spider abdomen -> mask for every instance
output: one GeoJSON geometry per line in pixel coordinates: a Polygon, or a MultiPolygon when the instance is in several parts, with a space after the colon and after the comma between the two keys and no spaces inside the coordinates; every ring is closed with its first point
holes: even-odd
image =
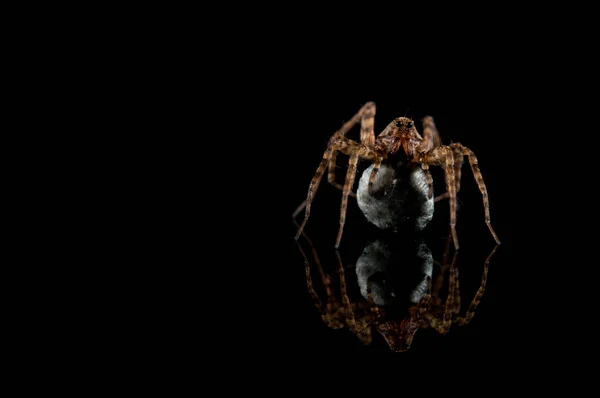
{"type": "Polygon", "coordinates": [[[368,244],[356,262],[357,281],[360,288],[361,296],[379,306],[408,302],[412,304],[418,304],[427,292],[428,284],[428,278],[432,278],[433,266],[433,259],[431,251],[423,241],[394,242],[383,239],[378,239],[368,244]]]}
{"type": "Polygon", "coordinates": [[[373,183],[373,193],[369,195],[368,183],[374,165],[369,166],[363,173],[359,181],[357,193],[357,202],[359,207],[368,221],[384,231],[397,231],[401,228],[418,232],[424,229],[433,217],[434,207],[433,195],[429,196],[429,188],[425,174],[421,168],[408,166],[401,164],[395,168],[385,163],[380,166],[373,183]]]}

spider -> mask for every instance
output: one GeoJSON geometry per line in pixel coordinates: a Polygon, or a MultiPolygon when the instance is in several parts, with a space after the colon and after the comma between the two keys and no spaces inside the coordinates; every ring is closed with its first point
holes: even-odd
{"type": "Polygon", "coordinates": [[[461,172],[464,156],[468,157],[471,169],[483,198],[485,221],[496,243],[501,244],[491,224],[487,190],[475,154],[469,149],[458,142],[443,146],[432,116],[425,116],[422,121],[423,129],[423,137],[418,133],[413,120],[407,117],[397,117],[375,138],[374,131],[374,123],[376,107],[374,102],[368,102],[331,137],[320,164],[310,183],[307,198],[305,202],[305,217],[298,229],[295,239],[299,238],[310,216],[311,205],[326,169],[328,169],[328,179],[331,184],[342,190],[342,198],[339,228],[334,248],[339,248],[343,232],[348,201],[355,178],[359,159],[372,161],[373,165],[368,184],[368,193],[373,194],[373,183],[379,169],[388,159],[402,150],[408,164],[419,165],[425,174],[429,189],[428,193],[430,200],[433,194],[433,181],[428,166],[439,166],[444,170],[447,192],[435,200],[448,198],[450,205],[450,225],[455,249],[459,248],[456,230],[456,214],[457,202],[456,195],[460,188],[461,172]],[[344,185],[336,184],[335,179],[336,158],[338,151],[349,156],[349,165],[344,185]],[[360,143],[346,138],[346,133],[360,121],[360,143]]]}
{"type": "Polygon", "coordinates": [[[442,262],[432,261],[439,266],[432,283],[431,273],[426,273],[425,278],[427,289],[417,297],[412,297],[407,316],[399,316],[392,306],[374,304],[374,295],[374,291],[371,287],[365,300],[351,300],[344,270],[339,253],[336,250],[337,268],[333,274],[325,274],[317,253],[309,239],[304,235],[313,250],[314,263],[318,271],[328,299],[324,304],[315,290],[312,278],[311,264],[299,243],[298,247],[304,259],[308,291],[327,326],[333,329],[340,329],[346,327],[366,345],[372,344],[372,329],[376,330],[384,339],[391,350],[395,352],[408,351],[418,330],[430,328],[443,335],[449,331],[452,325],[466,325],[472,320],[485,291],[490,261],[499,246],[496,245],[486,259],[480,285],[466,312],[461,317],[458,267],[456,265],[458,251],[455,251],[451,262],[448,261],[451,238],[449,234],[442,262]],[[447,297],[445,301],[439,296],[445,281],[447,272],[449,276],[447,286],[447,297]],[[334,286],[333,281],[336,276],[339,281],[339,290],[334,286]],[[335,293],[339,291],[340,299],[335,293]]]}

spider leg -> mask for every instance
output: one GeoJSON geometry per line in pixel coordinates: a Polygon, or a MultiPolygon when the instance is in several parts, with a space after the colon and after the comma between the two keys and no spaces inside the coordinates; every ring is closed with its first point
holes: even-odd
{"type": "Polygon", "coordinates": [[[460,190],[462,173],[462,167],[464,160],[463,152],[455,147],[453,149],[454,160],[455,162],[455,183],[456,181],[455,188],[457,194],[460,190]]]}
{"type": "MultiPolygon", "coordinates": [[[[329,161],[328,176],[328,182],[335,187],[343,191],[343,185],[340,184],[336,182],[336,180],[335,176],[336,176],[335,172],[337,157],[337,153],[333,153],[329,161]]],[[[349,195],[352,197],[356,197],[355,193],[351,191],[349,195]]]]}
{"type": "Polygon", "coordinates": [[[364,105],[360,112],[362,112],[361,119],[361,128],[360,133],[361,139],[361,143],[365,145],[372,146],[375,144],[374,121],[375,116],[376,112],[376,108],[375,103],[371,102],[364,105]]]}
{"type": "MultiPolygon", "coordinates": [[[[343,191],[343,185],[339,184],[335,181],[335,172],[337,153],[334,152],[331,156],[329,163],[328,178],[328,182],[335,187],[343,191]]],[[[305,200],[299,205],[293,213],[292,216],[293,221],[296,226],[299,226],[296,221],[296,218],[301,211],[306,207],[307,201],[305,200]]],[[[349,196],[356,197],[355,193],[351,191],[349,196]]]]}
{"type": "MultiPolygon", "coordinates": [[[[302,233],[310,214],[311,205],[319,185],[332,156],[338,151],[350,156],[349,167],[346,178],[346,182],[343,189],[342,201],[341,224],[336,247],[338,249],[341,236],[341,232],[345,218],[348,197],[354,181],[359,157],[366,160],[374,160],[379,156],[375,150],[369,147],[348,139],[342,136],[334,136],[330,142],[328,149],[326,150],[314,176],[310,184],[305,206],[305,217],[297,232],[295,239],[297,240],[302,233]]],[[[302,207],[302,203],[297,210],[299,212],[302,207]]]]}
{"type": "Polygon", "coordinates": [[[487,278],[488,274],[489,264],[499,245],[496,245],[492,251],[488,256],[485,262],[484,266],[484,270],[480,286],[467,311],[464,317],[459,317],[454,321],[460,325],[464,325],[470,322],[474,316],[475,311],[481,300],[484,294],[487,282],[487,278]]]}
{"type": "MultiPolygon", "coordinates": [[[[421,145],[421,148],[426,151],[429,151],[442,145],[441,140],[439,133],[431,116],[426,116],[422,119],[423,131],[423,141],[421,145]]],[[[428,185],[429,189],[428,197],[431,198],[433,195],[433,181],[429,170],[429,166],[423,163],[421,166],[425,173],[426,181],[428,185]]],[[[439,201],[438,197],[433,201],[439,201]]]]}
{"type": "MultiPolygon", "coordinates": [[[[369,144],[375,141],[373,126],[376,106],[374,102],[368,102],[347,122],[337,131],[331,136],[329,147],[325,152],[322,160],[310,184],[307,199],[301,203],[292,216],[295,223],[295,218],[299,212],[305,209],[305,217],[297,232],[295,239],[297,240],[302,233],[310,214],[310,208],[315,195],[325,170],[329,166],[328,181],[338,188],[345,189],[335,182],[335,170],[337,151],[350,155],[357,153],[363,158],[369,160],[376,159],[376,155],[369,144]],[[365,141],[363,146],[345,137],[346,133],[360,121],[361,123],[361,140],[365,141]]],[[[346,200],[348,195],[355,197],[355,193],[350,192],[345,196],[346,200]]]]}
{"type": "Polygon", "coordinates": [[[451,264],[448,260],[452,239],[451,230],[449,229],[448,235],[445,246],[442,261],[441,263],[434,261],[440,268],[439,274],[436,277],[433,283],[433,291],[432,293],[434,301],[434,305],[439,306],[441,305],[441,299],[439,294],[443,286],[445,280],[445,276],[447,271],[451,264]]]}
{"type": "Polygon", "coordinates": [[[440,305],[441,301],[439,294],[440,291],[443,286],[443,284],[445,277],[445,273],[449,265],[444,263],[443,265],[436,261],[434,261],[436,265],[440,267],[439,272],[434,279],[432,290],[432,301],[435,306],[440,305]]]}
{"type": "Polygon", "coordinates": [[[369,175],[368,188],[369,195],[373,195],[373,184],[375,180],[375,178],[380,167],[382,162],[382,158],[378,158],[374,161],[373,166],[373,168],[370,177],[369,175]]]}
{"type": "MultiPolygon", "coordinates": [[[[367,103],[368,107],[365,107],[361,120],[361,126],[360,135],[362,144],[372,147],[375,143],[374,122],[376,111],[375,103],[367,103]]],[[[368,191],[371,196],[373,192],[373,183],[381,164],[382,159],[378,157],[375,160],[368,184],[368,191]]]]}
{"type": "Polygon", "coordinates": [[[305,215],[304,219],[297,232],[295,239],[297,240],[301,234],[307,222],[310,215],[311,205],[326,168],[329,162],[330,157],[332,156],[335,151],[335,147],[331,146],[324,152],[323,158],[317,169],[317,170],[310,183],[309,188],[308,195],[306,200],[305,215]]]}
{"type": "MultiPolygon", "coordinates": [[[[453,147],[454,153],[455,168],[454,166],[455,174],[455,179],[456,181],[455,188],[457,195],[460,190],[461,181],[462,167],[464,160],[463,154],[461,150],[454,147],[455,144],[451,144],[451,147],[453,147]]],[[[437,202],[441,200],[449,198],[449,193],[445,191],[445,193],[434,198],[434,202],[437,202]]]]}
{"type": "MultiPolygon", "coordinates": [[[[356,124],[356,119],[360,117],[361,124],[360,135],[360,141],[362,145],[373,146],[375,142],[374,121],[376,110],[375,102],[369,102],[364,105],[350,122],[345,125],[338,133],[344,137],[348,130],[356,124]]],[[[336,154],[334,154],[330,160],[328,178],[328,182],[339,189],[343,191],[343,186],[335,181],[336,154]]],[[[380,158],[379,161],[376,160],[369,184],[369,193],[372,194],[372,183],[381,163],[380,158]]],[[[349,196],[356,197],[355,193],[351,191],[349,196]]]]}
{"type": "Polygon", "coordinates": [[[345,273],[342,260],[339,252],[336,250],[336,255],[338,267],[337,273],[339,273],[340,291],[346,319],[346,323],[351,332],[352,332],[361,340],[363,344],[368,345],[372,343],[371,323],[373,318],[370,304],[363,303],[362,308],[359,303],[353,304],[348,295],[345,273]],[[365,305],[368,309],[367,313],[363,312],[365,305]]]}
{"type": "Polygon", "coordinates": [[[349,165],[346,177],[346,181],[343,189],[341,209],[340,218],[340,225],[336,241],[335,248],[339,248],[345,222],[345,218],[347,209],[348,197],[354,182],[356,174],[359,157],[359,153],[356,153],[350,156],[349,165]]]}
{"type": "Polygon", "coordinates": [[[422,148],[428,151],[435,148],[442,146],[440,135],[436,127],[432,116],[426,116],[422,119],[423,131],[423,141],[422,148]]]}
{"type": "Polygon", "coordinates": [[[446,179],[446,184],[449,195],[450,207],[450,225],[452,233],[454,244],[455,250],[458,250],[459,248],[458,240],[456,232],[456,191],[454,167],[454,159],[453,154],[451,150],[445,147],[444,156],[444,167],[446,179]]]}
{"type": "Polygon", "coordinates": [[[448,296],[446,301],[445,310],[444,309],[441,325],[439,325],[435,328],[442,334],[444,334],[448,332],[452,323],[452,316],[455,308],[454,306],[454,302],[457,292],[458,273],[456,266],[456,260],[458,252],[455,251],[449,273],[449,277],[448,296]]]}
{"type": "MultiPolygon", "coordinates": [[[[366,144],[370,140],[368,127],[370,119],[372,127],[374,125],[373,120],[374,120],[375,112],[376,107],[374,102],[368,102],[361,107],[359,111],[334,134],[334,136],[345,136],[348,131],[358,123],[361,122],[361,142],[366,144]]],[[[373,143],[374,141],[374,135],[373,136],[373,143]]],[[[374,134],[372,131],[371,134],[374,134]]]]}
{"type": "Polygon", "coordinates": [[[456,184],[454,164],[454,158],[452,150],[448,147],[444,146],[444,147],[435,148],[431,151],[422,157],[420,163],[427,165],[440,165],[444,170],[446,186],[450,201],[450,225],[455,248],[455,250],[459,250],[458,240],[456,232],[456,184]]]}
{"type": "Polygon", "coordinates": [[[311,247],[314,260],[314,266],[317,270],[321,280],[321,284],[325,291],[327,299],[325,306],[314,289],[313,280],[311,276],[311,270],[312,266],[300,244],[298,242],[297,246],[303,257],[305,265],[305,269],[306,281],[309,293],[315,305],[319,311],[323,321],[330,329],[339,329],[347,326],[358,334],[360,339],[367,344],[369,339],[370,331],[366,331],[357,326],[354,306],[348,297],[345,276],[340,256],[336,252],[338,259],[338,269],[336,274],[339,278],[341,301],[336,297],[334,285],[333,281],[335,277],[330,274],[326,275],[316,250],[312,243],[307,238],[307,241],[311,247]]]}
{"type": "MultiPolygon", "coordinates": [[[[421,167],[424,172],[427,184],[428,184],[428,198],[431,198],[433,195],[433,180],[431,174],[429,170],[429,165],[425,164],[421,164],[421,167]]],[[[437,198],[433,201],[437,201],[438,199],[437,198]]]]}
{"type": "Polygon", "coordinates": [[[431,288],[432,288],[431,278],[428,275],[427,280],[427,288],[426,292],[420,301],[417,308],[418,308],[418,312],[420,317],[425,313],[429,311],[431,306],[432,296],[431,288]]]}
{"type": "Polygon", "coordinates": [[[304,200],[297,208],[293,213],[292,216],[292,218],[295,224],[299,227],[299,226],[296,222],[296,218],[299,213],[306,207],[306,200],[304,200]]]}
{"type": "Polygon", "coordinates": [[[449,274],[450,274],[448,290],[448,294],[444,311],[441,319],[437,316],[429,312],[422,313],[422,315],[429,325],[441,334],[446,334],[449,330],[452,324],[452,318],[454,307],[454,302],[456,287],[456,269],[453,264],[451,267],[449,274]]]}
{"type": "MultiPolygon", "coordinates": [[[[306,280],[309,293],[315,305],[319,311],[324,322],[328,325],[330,324],[329,316],[315,290],[313,284],[311,274],[310,263],[300,244],[298,242],[298,248],[302,255],[304,259],[306,280]]],[[[320,262],[318,265],[321,268],[320,262]]],[[[322,274],[322,269],[320,269],[321,272],[322,274]]]]}
{"type": "Polygon", "coordinates": [[[356,329],[356,321],[352,307],[349,297],[347,293],[347,287],[345,278],[345,274],[343,269],[343,265],[340,254],[336,250],[336,256],[338,269],[337,272],[339,276],[340,291],[342,300],[345,310],[347,317],[347,323],[350,329],[352,330],[356,329]]]}
{"type": "Polygon", "coordinates": [[[458,268],[455,268],[455,277],[454,275],[455,281],[455,287],[453,303],[453,307],[451,311],[453,313],[450,315],[458,315],[460,312],[461,304],[460,291],[460,287],[459,272],[458,268]]]}
{"type": "Polygon", "coordinates": [[[434,203],[442,200],[450,198],[449,197],[449,193],[447,192],[444,193],[434,198],[434,203]]]}
{"type": "Polygon", "coordinates": [[[483,198],[484,209],[485,213],[485,221],[491,233],[497,244],[501,243],[492,226],[490,220],[489,201],[486,186],[483,179],[481,172],[478,165],[478,161],[473,151],[465,147],[460,144],[453,144],[453,146],[459,150],[468,157],[471,168],[476,181],[483,198]]]}

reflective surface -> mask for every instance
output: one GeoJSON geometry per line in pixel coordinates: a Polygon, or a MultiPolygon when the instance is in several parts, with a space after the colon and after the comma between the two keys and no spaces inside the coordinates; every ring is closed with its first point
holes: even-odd
{"type": "Polygon", "coordinates": [[[307,289],[324,323],[331,329],[346,329],[356,335],[359,340],[366,345],[372,344],[374,331],[380,334],[393,352],[409,351],[415,334],[421,329],[432,329],[444,336],[452,327],[467,326],[475,315],[478,305],[484,296],[489,266],[499,246],[495,246],[480,268],[481,282],[474,296],[461,306],[463,300],[460,291],[458,252],[450,256],[452,239],[447,239],[443,257],[434,261],[431,251],[423,239],[412,239],[402,240],[402,236],[387,234],[367,244],[353,265],[344,265],[340,253],[335,251],[335,264],[324,264],[308,235],[304,235],[297,246],[305,265],[307,289]]]}

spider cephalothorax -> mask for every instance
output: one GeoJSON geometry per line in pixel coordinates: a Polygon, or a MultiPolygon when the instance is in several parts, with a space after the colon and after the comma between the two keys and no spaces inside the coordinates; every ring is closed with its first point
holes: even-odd
{"type": "Polygon", "coordinates": [[[399,352],[403,352],[409,350],[416,333],[422,326],[423,322],[419,317],[419,306],[414,306],[409,309],[409,316],[408,316],[400,321],[392,319],[375,325],[376,329],[382,336],[392,351],[399,352]]]}
{"type": "Polygon", "coordinates": [[[423,136],[419,134],[412,119],[405,117],[395,118],[376,138],[374,133],[375,103],[369,102],[362,107],[356,115],[342,126],[331,138],[322,160],[310,184],[305,206],[305,217],[296,234],[296,240],[300,236],[310,215],[311,205],[324,173],[328,168],[328,182],[343,190],[339,228],[335,248],[339,247],[345,222],[347,204],[355,179],[359,159],[372,161],[373,165],[368,183],[368,190],[372,195],[374,182],[381,164],[386,164],[392,155],[404,153],[407,165],[419,167],[423,170],[429,187],[428,192],[430,200],[433,193],[433,181],[428,168],[432,165],[439,166],[444,170],[447,192],[434,200],[448,198],[450,205],[450,223],[455,249],[459,247],[455,228],[457,202],[456,195],[460,188],[461,170],[465,155],[467,157],[472,171],[483,198],[485,214],[485,221],[496,243],[501,243],[491,225],[487,190],[474,153],[469,149],[458,143],[443,146],[432,116],[427,116],[422,120],[423,136]],[[349,156],[349,162],[345,183],[342,187],[335,180],[336,156],[339,151],[349,156]],[[349,139],[344,135],[360,121],[360,143],[349,139]]]}
{"type": "Polygon", "coordinates": [[[417,131],[413,121],[406,117],[400,117],[391,122],[380,134],[375,141],[375,147],[376,151],[382,154],[389,154],[391,155],[397,153],[400,149],[404,149],[405,154],[411,159],[415,157],[420,147],[420,142],[423,140],[417,131]]]}

